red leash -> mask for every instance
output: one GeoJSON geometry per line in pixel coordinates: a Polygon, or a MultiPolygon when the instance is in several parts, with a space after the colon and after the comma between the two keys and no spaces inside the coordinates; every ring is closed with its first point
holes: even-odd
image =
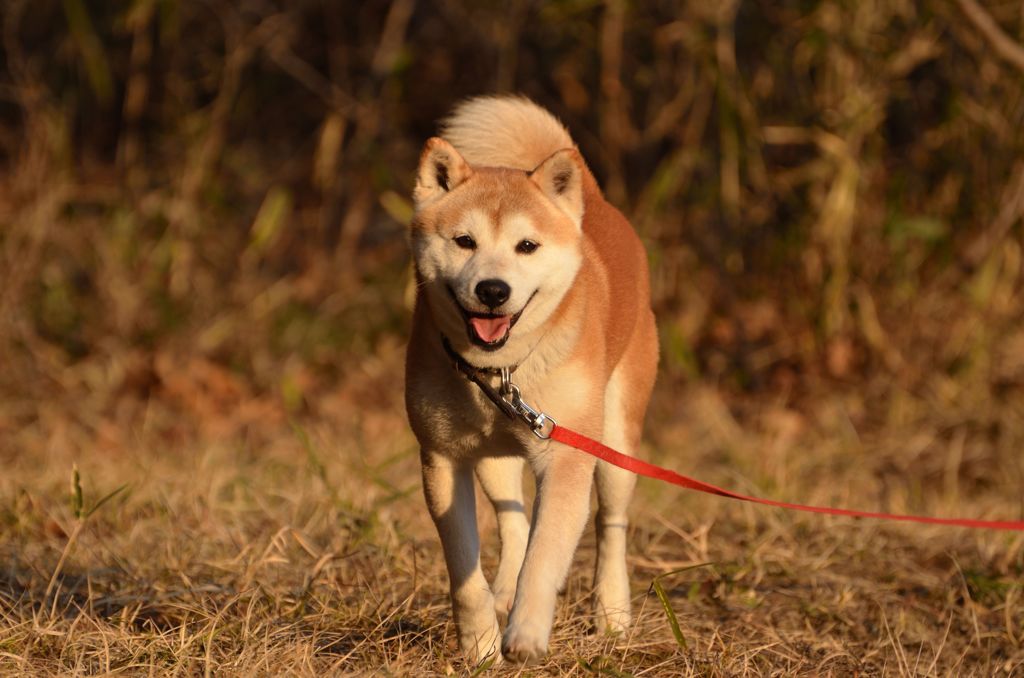
{"type": "Polygon", "coordinates": [[[821,514],[868,518],[984,529],[1024,531],[1024,521],[998,521],[904,515],[805,505],[777,501],[744,495],[720,488],[621,453],[597,441],[559,425],[555,420],[543,412],[535,409],[522,400],[519,389],[510,380],[511,369],[500,369],[501,389],[495,389],[488,381],[489,371],[474,367],[453,350],[446,338],[442,337],[443,346],[454,365],[467,379],[477,385],[488,398],[509,418],[523,420],[540,439],[552,439],[590,454],[599,459],[636,474],[663,481],[684,488],[738,500],[776,507],[821,514]]]}
{"type": "Polygon", "coordinates": [[[973,519],[943,518],[895,514],[803,505],[748,496],[720,488],[621,453],[597,441],[555,424],[550,432],[550,438],[585,452],[602,460],[631,472],[685,488],[719,496],[771,506],[821,514],[868,518],[986,529],[1024,531],[1024,521],[996,521],[973,519]]]}

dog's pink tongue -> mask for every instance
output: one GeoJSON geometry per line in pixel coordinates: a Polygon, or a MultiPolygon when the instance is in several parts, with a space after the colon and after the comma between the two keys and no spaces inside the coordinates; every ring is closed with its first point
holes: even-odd
{"type": "Polygon", "coordinates": [[[508,330],[510,326],[511,316],[500,316],[492,318],[472,317],[470,321],[478,337],[486,343],[494,342],[502,338],[508,330]]]}

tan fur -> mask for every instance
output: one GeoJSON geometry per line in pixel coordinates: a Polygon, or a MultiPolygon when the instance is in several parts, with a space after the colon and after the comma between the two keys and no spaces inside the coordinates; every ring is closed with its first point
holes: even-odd
{"type": "Polygon", "coordinates": [[[454,616],[462,649],[473,662],[492,656],[524,661],[546,653],[557,598],[588,516],[591,485],[596,475],[599,501],[595,606],[597,626],[619,632],[629,625],[629,584],[625,561],[627,508],[635,479],[567,446],[537,439],[523,423],[510,421],[453,367],[441,344],[443,336],[466,361],[479,367],[517,366],[513,378],[526,400],[574,430],[604,441],[631,455],[638,451],[643,418],[657,368],[657,337],[649,300],[649,277],[644,249],[626,219],[606,201],[564,128],[550,114],[524,98],[475,98],[457,107],[445,128],[446,140],[435,138],[425,144],[414,194],[417,211],[409,234],[419,283],[407,359],[406,399],[410,422],[421,445],[425,497],[442,541],[449,573],[454,616]],[[474,469],[498,515],[502,555],[492,594],[480,567],[473,480],[474,469]],[[490,311],[507,318],[521,312],[500,347],[481,346],[465,315],[490,311]],[[538,479],[532,526],[527,528],[518,457],[525,459],[538,479]],[[509,300],[491,309],[479,295],[480,281],[496,279],[508,282],[509,300]],[[516,248],[526,239],[540,244],[527,255],[516,248]],[[503,634],[499,635],[498,614],[509,618],[503,634]],[[461,236],[472,238],[472,249],[456,244],[461,236]]]}
{"type": "Polygon", "coordinates": [[[466,161],[475,166],[507,167],[531,171],[556,150],[575,148],[570,135],[552,114],[522,97],[479,97],[460,103],[442,125],[442,136],[456,147],[466,161]]]}

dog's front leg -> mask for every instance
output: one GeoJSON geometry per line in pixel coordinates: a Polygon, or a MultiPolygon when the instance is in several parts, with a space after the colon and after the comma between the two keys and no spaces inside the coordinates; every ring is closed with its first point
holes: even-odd
{"type": "Polygon", "coordinates": [[[501,660],[498,650],[499,630],[494,608],[494,599],[480,566],[479,543],[476,520],[475,495],[471,465],[454,461],[445,455],[423,451],[421,455],[424,491],[429,511],[436,525],[443,547],[449,576],[452,605],[461,650],[471,661],[479,662],[489,657],[501,660]]]}
{"type": "Polygon", "coordinates": [[[552,443],[548,452],[533,461],[538,484],[532,528],[524,563],[519,576],[515,598],[502,645],[504,656],[512,661],[523,662],[543,656],[546,652],[554,615],[557,593],[566,578],[578,543],[589,516],[589,503],[594,464],[594,459],[562,444],[552,443]]]}

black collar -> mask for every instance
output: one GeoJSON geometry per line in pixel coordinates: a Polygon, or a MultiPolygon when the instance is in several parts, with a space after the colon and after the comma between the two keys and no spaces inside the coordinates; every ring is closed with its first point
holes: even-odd
{"type": "MultiPolygon", "coordinates": [[[[501,368],[482,368],[474,366],[454,350],[447,338],[442,335],[442,345],[457,370],[463,374],[468,380],[477,385],[490,400],[504,413],[511,419],[515,419],[516,411],[512,405],[502,397],[499,391],[493,387],[487,377],[501,374],[501,368]]],[[[517,366],[508,367],[510,373],[514,371],[517,366]]]]}

